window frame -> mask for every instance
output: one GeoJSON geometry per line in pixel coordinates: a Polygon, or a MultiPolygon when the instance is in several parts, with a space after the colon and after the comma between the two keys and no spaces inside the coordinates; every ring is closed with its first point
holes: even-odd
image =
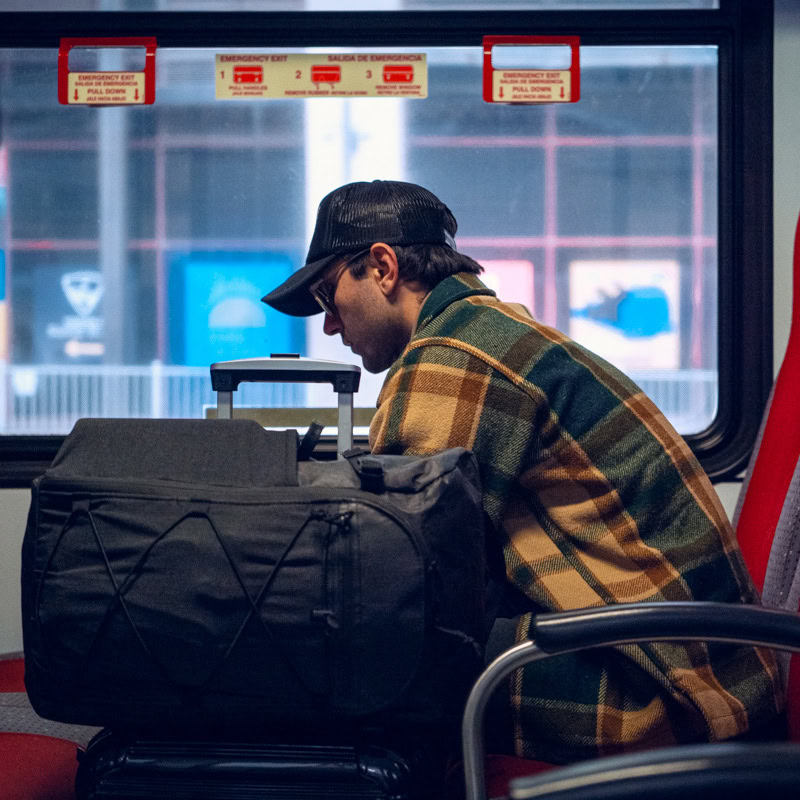
{"type": "MultiPolygon", "coordinates": [[[[61,36],[156,36],[160,48],[293,47],[481,46],[484,34],[580,35],[582,45],[710,45],[718,47],[718,176],[718,412],[707,429],[684,437],[713,482],[734,478],[745,468],[753,447],[773,378],[772,314],[773,132],[773,0],[721,0],[719,9],[639,11],[493,11],[263,12],[0,12],[0,48],[58,48],[61,36]]],[[[0,435],[0,487],[26,487],[51,464],[64,436],[0,435]]],[[[333,450],[333,442],[326,442],[322,451],[333,450]]]]}

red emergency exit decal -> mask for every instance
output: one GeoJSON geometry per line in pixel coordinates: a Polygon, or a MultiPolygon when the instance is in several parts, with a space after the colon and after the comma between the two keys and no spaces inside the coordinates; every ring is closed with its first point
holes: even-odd
{"type": "Polygon", "coordinates": [[[384,83],[412,83],[414,75],[414,67],[410,65],[387,65],[383,67],[383,79],[384,83]]]}
{"type": "Polygon", "coordinates": [[[85,37],[81,38],[61,38],[58,57],[58,99],[61,104],[96,105],[115,105],[152,104],[155,99],[155,53],[157,44],[155,37],[85,37]],[[69,53],[73,47],[86,48],[112,48],[145,47],[145,65],[143,71],[115,71],[71,72],[69,68],[69,53]]]}
{"type": "Polygon", "coordinates": [[[341,66],[337,65],[311,65],[311,82],[316,85],[324,83],[333,85],[341,82],[341,66]]]}
{"type": "Polygon", "coordinates": [[[252,83],[261,84],[263,81],[263,67],[259,65],[252,66],[248,65],[244,65],[234,67],[233,72],[234,83],[252,83]]]}
{"type": "Polygon", "coordinates": [[[501,103],[536,104],[563,102],[578,102],[580,95],[579,36],[485,36],[484,41],[483,98],[486,102],[501,103]],[[504,47],[515,46],[569,46],[571,53],[571,62],[568,69],[495,69],[492,62],[492,50],[497,44],[504,47]]]}

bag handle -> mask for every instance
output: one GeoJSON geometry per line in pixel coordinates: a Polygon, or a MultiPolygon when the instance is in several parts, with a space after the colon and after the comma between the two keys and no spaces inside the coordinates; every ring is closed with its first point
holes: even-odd
{"type": "Polygon", "coordinates": [[[362,490],[374,493],[382,493],[385,488],[383,463],[379,460],[360,448],[354,448],[343,453],[343,457],[350,463],[359,478],[362,490]]]}

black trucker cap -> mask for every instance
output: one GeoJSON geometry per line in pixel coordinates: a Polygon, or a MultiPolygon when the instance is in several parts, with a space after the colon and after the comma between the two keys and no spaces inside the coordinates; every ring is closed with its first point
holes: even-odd
{"type": "Polygon", "coordinates": [[[447,245],[455,249],[456,221],[449,209],[431,192],[420,186],[406,182],[375,180],[371,182],[357,182],[345,185],[329,193],[320,203],[314,232],[304,266],[291,275],[286,281],[263,297],[262,301],[279,311],[295,316],[310,316],[323,311],[309,292],[309,286],[340,256],[368,248],[377,241],[392,245],[427,244],[447,245]]]}

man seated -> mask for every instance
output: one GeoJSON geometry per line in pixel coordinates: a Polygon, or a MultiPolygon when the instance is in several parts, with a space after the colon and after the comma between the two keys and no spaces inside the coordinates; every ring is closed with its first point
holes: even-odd
{"type": "MultiPolygon", "coordinates": [[[[373,453],[425,455],[457,445],[472,450],[480,466],[485,510],[492,524],[491,540],[504,565],[506,620],[496,624],[494,650],[508,629],[517,641],[525,640],[533,613],[621,603],[686,600],[757,603],[759,599],[744,565],[731,526],[707,476],[681,437],[643,392],[621,372],[557,330],[538,323],[522,305],[502,301],[478,279],[482,267],[455,248],[456,219],[438,198],[420,186],[390,180],[341,186],[322,200],[305,266],[262,299],[274,309],[304,317],[324,310],[324,332],[339,335],[372,373],[389,368],[369,435],[373,453]]],[[[509,753],[556,763],[675,743],[765,735],[775,728],[784,703],[773,654],[765,649],[721,645],[657,643],[585,652],[534,663],[517,672],[505,700],[509,722],[503,734],[509,753]]]]}

